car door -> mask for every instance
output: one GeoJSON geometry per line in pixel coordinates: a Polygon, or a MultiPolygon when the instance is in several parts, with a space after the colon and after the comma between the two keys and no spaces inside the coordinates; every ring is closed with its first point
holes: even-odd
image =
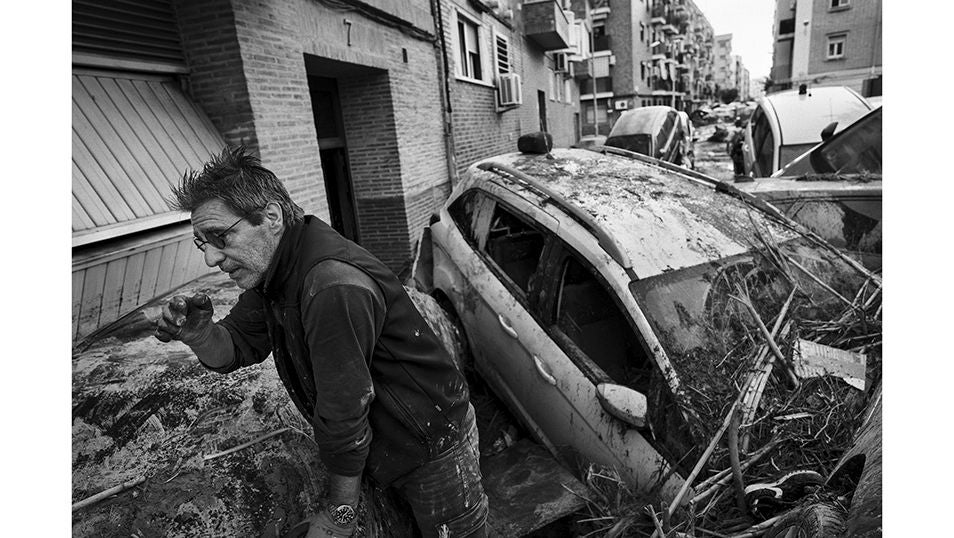
{"type": "Polygon", "coordinates": [[[531,353],[536,371],[529,381],[536,394],[548,396],[542,407],[560,411],[561,415],[542,420],[540,424],[557,446],[574,447],[583,460],[596,462],[616,469],[629,481],[647,489],[653,487],[660,477],[665,477],[662,490],[664,497],[671,497],[681,484],[680,478],[669,473],[670,465],[645,436],[649,430],[641,431],[610,415],[600,402],[597,388],[604,383],[622,385],[645,394],[652,383],[662,378],[653,374],[656,367],[613,287],[588,259],[572,249],[560,238],[554,238],[548,250],[543,273],[538,281],[539,300],[534,303],[535,314],[542,323],[548,338],[533,339],[531,353]]]}
{"type": "MultiPolygon", "coordinates": [[[[530,206],[526,201],[504,189],[493,189],[494,193],[476,190],[452,203],[449,212],[468,236],[469,249],[449,249],[453,266],[459,269],[458,289],[449,294],[465,327],[478,370],[495,392],[522,421],[539,441],[556,453],[549,436],[539,425],[543,411],[534,404],[538,397],[533,391],[530,382],[536,368],[527,343],[546,335],[530,312],[530,302],[535,299],[536,279],[541,258],[547,243],[546,223],[555,228],[552,218],[538,211],[540,222],[517,210],[517,206],[530,206]]],[[[435,274],[435,283],[444,277],[435,274]]],[[[435,261],[444,254],[435,253],[435,261]]]]}

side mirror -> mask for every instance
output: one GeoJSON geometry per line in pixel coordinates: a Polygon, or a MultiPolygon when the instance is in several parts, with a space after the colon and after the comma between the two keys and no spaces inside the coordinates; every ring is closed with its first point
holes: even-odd
{"type": "Polygon", "coordinates": [[[821,137],[822,141],[828,140],[834,133],[837,127],[838,122],[832,122],[825,127],[821,132],[821,137]]]}
{"type": "Polygon", "coordinates": [[[597,396],[601,405],[609,414],[625,423],[637,428],[646,428],[646,417],[648,410],[647,399],[643,394],[627,387],[609,383],[602,383],[597,386],[597,396]]]}

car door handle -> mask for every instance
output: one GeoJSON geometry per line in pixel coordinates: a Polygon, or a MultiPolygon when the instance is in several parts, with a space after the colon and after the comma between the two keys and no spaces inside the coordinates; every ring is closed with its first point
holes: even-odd
{"type": "Polygon", "coordinates": [[[509,325],[508,321],[501,315],[498,314],[498,321],[501,326],[506,333],[511,337],[517,339],[518,335],[515,329],[509,325]]]}
{"type": "Polygon", "coordinates": [[[554,376],[549,372],[547,367],[543,361],[537,356],[533,354],[532,358],[537,371],[544,380],[549,384],[555,386],[556,384],[556,380],[554,376]]]}

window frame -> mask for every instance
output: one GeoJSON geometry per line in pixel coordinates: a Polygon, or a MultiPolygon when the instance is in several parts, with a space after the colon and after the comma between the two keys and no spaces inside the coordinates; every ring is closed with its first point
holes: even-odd
{"type": "Polygon", "coordinates": [[[847,56],[847,42],[848,32],[839,32],[837,33],[826,35],[826,60],[844,60],[847,56]],[[840,45],[840,52],[836,54],[832,53],[832,45],[840,45]]]}
{"type": "Polygon", "coordinates": [[[614,383],[636,389],[621,380],[612,378],[594,359],[590,357],[559,327],[557,316],[557,302],[561,291],[564,268],[568,259],[573,259],[584,268],[610,298],[614,307],[621,314],[637,345],[641,348],[646,363],[647,373],[659,369],[653,354],[646,344],[646,336],[642,334],[626,307],[614,292],[606,279],[592,262],[561,238],[551,235],[543,252],[541,263],[542,271],[538,271],[537,284],[534,290],[536,294],[531,312],[554,342],[594,385],[606,382],[614,383]]]}
{"type": "Polygon", "coordinates": [[[847,10],[851,8],[850,0],[829,0],[828,5],[828,11],[831,12],[847,10]]]}
{"type": "MultiPolygon", "coordinates": [[[[458,9],[454,9],[453,32],[454,46],[452,47],[455,64],[454,70],[455,78],[459,80],[486,85],[492,85],[490,74],[487,68],[487,57],[485,43],[487,39],[487,32],[484,25],[478,18],[458,9]],[[476,43],[473,47],[469,47],[466,28],[462,36],[461,31],[468,25],[473,26],[476,43]],[[471,54],[477,54],[477,64],[472,62],[471,54]],[[473,72],[475,64],[480,73],[473,72]],[[472,76],[479,73],[480,77],[472,76]]],[[[496,65],[496,57],[493,61],[496,65]]]]}

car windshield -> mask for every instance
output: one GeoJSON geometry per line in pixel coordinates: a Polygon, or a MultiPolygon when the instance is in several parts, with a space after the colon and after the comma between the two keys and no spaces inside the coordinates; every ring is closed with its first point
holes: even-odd
{"type": "Polygon", "coordinates": [[[827,141],[794,161],[774,175],[778,177],[785,176],[798,176],[809,174],[882,174],[882,108],[879,107],[827,141]]]}
{"type": "Polygon", "coordinates": [[[630,288],[666,353],[684,390],[679,402],[691,431],[690,437],[676,440],[682,445],[670,447],[677,454],[691,454],[700,440],[709,439],[725,414],[722,405],[714,407],[712,402],[731,402],[739,392],[740,373],[751,367],[753,356],[765,340],[746,302],[750,302],[762,324],[770,331],[791,294],[793,298],[786,312],[786,320],[792,320],[795,326],[789,333],[777,337],[779,348],[790,350],[796,333],[807,335],[842,318],[853,310],[850,301],[865,301],[870,284],[868,276],[850,265],[833,250],[819,246],[803,236],[778,244],[766,242],[746,253],[633,281],[630,288]]]}

